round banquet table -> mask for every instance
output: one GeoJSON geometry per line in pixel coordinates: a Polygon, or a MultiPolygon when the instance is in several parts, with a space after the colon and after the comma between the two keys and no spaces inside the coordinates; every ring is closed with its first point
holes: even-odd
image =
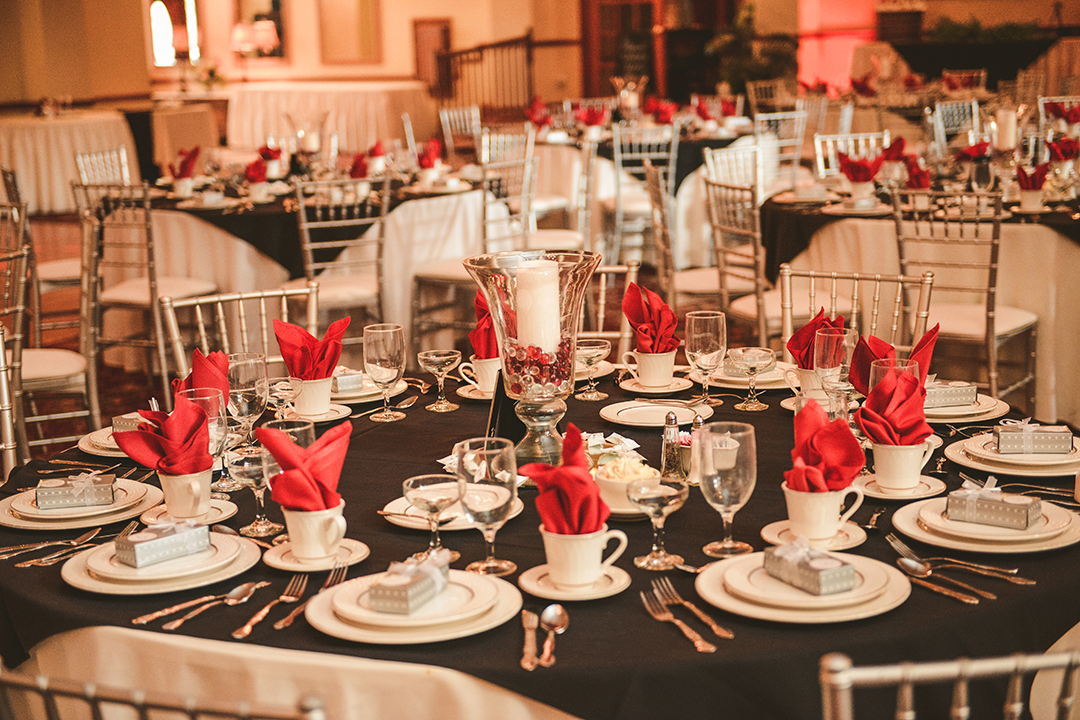
{"type": "MultiPolygon", "coordinates": [[[[627,532],[630,546],[615,564],[631,573],[631,587],[615,597],[568,604],[571,626],[558,640],[556,666],[527,673],[518,666],[523,633],[516,619],[479,635],[440,643],[405,646],[364,645],[325,636],[301,620],[285,631],[274,631],[270,624],[286,612],[278,608],[243,644],[229,640],[229,633],[283,588],[291,574],[259,564],[239,577],[201,589],[144,597],[97,595],[71,588],[62,581],[59,567],[21,569],[0,561],[0,653],[13,666],[42,641],[66,631],[103,626],[127,627],[134,616],[207,594],[225,593],[242,580],[268,580],[274,584],[246,606],[213,610],[185,624],[177,635],[202,640],[204,650],[249,648],[245,662],[256,663],[262,646],[450,669],[582,718],[746,717],[783,719],[820,717],[816,666],[821,655],[835,650],[849,654],[859,664],[1044,651],[1080,619],[1075,599],[1080,593],[1080,574],[1070,570],[1080,559],[1078,547],[1027,555],[955,555],[972,560],[1015,566],[1039,584],[1025,587],[971,575],[962,578],[999,595],[973,608],[916,587],[904,605],[877,617],[830,625],[794,625],[745,618],[712,608],[696,595],[693,576],[680,572],[667,573],[680,593],[697,603],[736,634],[734,640],[716,640],[716,654],[698,654],[674,626],[653,621],[644,611],[638,596],[656,575],[633,567],[632,558],[649,550],[649,524],[611,519],[608,523],[627,532]]],[[[371,556],[349,570],[349,578],[380,571],[425,545],[427,533],[393,526],[375,512],[401,494],[401,482],[411,475],[438,471],[436,459],[448,455],[454,442],[484,433],[488,404],[461,400],[461,410],[447,414],[424,412],[430,393],[399,423],[383,424],[357,419],[339,488],[346,501],[347,535],[369,545],[371,556]]],[[[751,499],[735,518],[735,536],[763,550],[760,529],[786,516],[780,486],[793,444],[792,414],[778,406],[788,391],[767,391],[768,411],[755,414],[734,412],[730,396],[711,418],[753,422],[758,436],[758,484],[751,499]]],[[[667,519],[667,546],[696,567],[708,561],[699,548],[721,536],[721,520],[695,488],[685,506],[667,519]]],[[[520,572],[545,562],[532,487],[520,490],[526,509],[497,533],[496,554],[516,561],[520,572]]],[[[617,426],[599,419],[600,404],[569,400],[567,419],[587,432],[618,432],[637,441],[652,465],[659,466],[661,430],[617,426]]],[[[408,672],[399,683],[374,683],[364,690],[374,717],[406,717],[410,704],[396,699],[423,693],[424,683],[408,672]]],[[[896,557],[883,538],[900,503],[868,500],[853,519],[864,523],[877,505],[889,507],[879,524],[883,530],[850,552],[892,564],[896,557]]],[[[199,661],[159,660],[153,653],[131,682],[164,675],[170,683],[185,683],[198,675],[199,661]]],[[[461,552],[458,568],[482,556],[483,544],[479,531],[444,532],[443,544],[461,552]]],[[[29,532],[0,527],[0,545],[74,536],[77,532],[29,532]]],[[[971,688],[976,706],[1000,708],[1005,689],[981,684],[971,688]]],[[[252,520],[251,493],[233,493],[240,512],[225,523],[236,528],[252,520]]],[[[37,460],[8,481],[9,489],[33,484],[37,460]]],[[[628,398],[611,375],[599,382],[614,403],[628,398]]],[[[481,704],[457,708],[438,717],[481,717],[481,704]]],[[[893,697],[889,695],[868,698],[881,716],[893,697]]],[[[550,602],[525,594],[525,607],[538,611],[550,602]]],[[[960,485],[955,466],[949,464],[948,489],[960,485]]],[[[144,626],[151,647],[161,622],[144,626]]],[[[324,573],[313,573],[309,591],[322,582],[324,573]]],[[[280,509],[270,502],[270,517],[281,520],[280,509]]],[[[687,614],[685,619],[704,633],[706,629],[687,614]]],[[[918,553],[930,549],[913,541],[918,553]]],[[[86,461],[96,458],[68,451],[86,461]]]]}

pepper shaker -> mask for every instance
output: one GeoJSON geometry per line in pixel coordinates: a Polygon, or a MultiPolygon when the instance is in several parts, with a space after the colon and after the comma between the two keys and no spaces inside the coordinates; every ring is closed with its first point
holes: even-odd
{"type": "Polygon", "coordinates": [[[681,480],[686,479],[686,473],[683,467],[681,457],[678,421],[675,412],[668,412],[664,423],[661,462],[661,477],[677,477],[681,480]]]}

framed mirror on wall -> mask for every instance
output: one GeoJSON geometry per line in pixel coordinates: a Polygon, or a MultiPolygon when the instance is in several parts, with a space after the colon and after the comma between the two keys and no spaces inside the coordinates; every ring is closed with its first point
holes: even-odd
{"type": "Polygon", "coordinates": [[[264,58],[285,58],[285,38],[282,7],[285,0],[236,0],[237,13],[231,36],[231,48],[238,57],[245,59],[264,58]]]}
{"type": "Polygon", "coordinates": [[[324,64],[351,64],[376,63],[381,61],[381,40],[379,10],[379,0],[318,0],[321,46],[321,59],[324,64]]]}

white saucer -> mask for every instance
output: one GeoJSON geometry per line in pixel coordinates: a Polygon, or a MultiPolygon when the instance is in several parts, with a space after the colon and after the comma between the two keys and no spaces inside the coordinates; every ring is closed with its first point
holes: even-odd
{"type": "MultiPolygon", "coordinates": [[[[615,366],[610,362],[606,360],[602,360],[595,365],[593,378],[598,379],[607,376],[614,372],[615,366]]],[[[587,368],[582,365],[575,365],[575,382],[587,381],[589,376],[587,368]]]]}
{"type": "Polygon", "coordinates": [[[306,420],[317,423],[331,422],[348,417],[352,413],[352,409],[345,405],[331,403],[329,412],[316,415],[301,415],[292,410],[288,410],[284,415],[284,419],[296,420],[294,419],[306,420]]]}
{"type": "Polygon", "coordinates": [[[862,489],[865,496],[877,499],[900,501],[923,499],[937,495],[945,490],[947,484],[936,478],[928,476],[920,476],[919,485],[912,491],[906,494],[894,493],[885,493],[876,482],[874,474],[860,476],[854,480],[853,485],[862,489]]]}
{"type": "Polygon", "coordinates": [[[546,564],[530,568],[519,576],[518,583],[522,590],[532,595],[547,599],[562,601],[582,601],[609,597],[620,593],[630,585],[631,581],[630,575],[619,567],[609,566],[602,569],[602,576],[595,584],[579,589],[566,589],[555,586],[550,580],[546,564]]]}
{"type": "Polygon", "coordinates": [[[687,378],[675,378],[667,387],[655,388],[643,386],[637,379],[632,377],[619,383],[620,388],[629,392],[651,395],[659,395],[677,392],[693,387],[693,382],[687,378]]]}
{"type": "MultiPolygon", "coordinates": [[[[382,392],[373,384],[369,386],[366,381],[362,390],[358,392],[339,393],[331,392],[331,402],[358,404],[364,402],[371,402],[382,399],[382,392]]],[[[403,393],[409,388],[408,383],[403,379],[391,388],[390,397],[394,397],[403,393]]]]}
{"type": "MultiPolygon", "coordinates": [[[[782,408],[794,412],[796,405],[796,396],[792,396],[782,399],[779,404],[782,408]]],[[[854,410],[859,408],[859,402],[856,400],[849,400],[849,410],[854,410]]]]}
{"type": "Polygon", "coordinates": [[[318,561],[306,562],[301,561],[292,555],[290,543],[286,542],[267,550],[263,555],[263,560],[265,564],[273,568],[293,572],[311,572],[331,569],[334,565],[336,560],[342,560],[348,565],[353,565],[367,558],[370,553],[370,548],[362,542],[348,538],[343,538],[335,556],[318,561]]]}
{"type": "Polygon", "coordinates": [[[493,393],[485,393],[478,388],[467,383],[457,388],[456,393],[460,397],[471,400],[484,401],[489,401],[493,398],[493,393]]]}
{"type": "Polygon", "coordinates": [[[605,406],[599,410],[601,418],[620,425],[635,427],[663,427],[668,412],[674,412],[680,425],[690,425],[696,416],[700,414],[703,419],[707,419],[713,415],[713,408],[707,405],[700,405],[690,408],[673,405],[646,403],[635,401],[627,401],[605,406]]]}
{"type": "Polygon", "coordinates": [[[828,205],[820,209],[823,214],[837,216],[866,217],[877,217],[892,214],[894,208],[883,203],[881,203],[871,208],[848,208],[841,204],[828,205]]]}
{"type": "MultiPolygon", "coordinates": [[[[231,502],[225,500],[211,499],[211,509],[207,514],[199,518],[194,518],[199,524],[211,525],[233,516],[238,512],[237,506],[231,502]]],[[[159,523],[162,517],[167,515],[167,507],[163,504],[145,511],[139,518],[147,526],[159,523]]]]}
{"type": "MultiPolygon", "coordinates": [[[[821,540],[808,540],[811,546],[827,550],[839,551],[857,547],[867,540],[867,534],[863,529],[849,519],[833,538],[821,540]]],[[[796,536],[790,531],[790,520],[781,520],[765,526],[760,532],[761,537],[766,541],[775,545],[781,545],[790,543],[796,540],[796,536]]]]}

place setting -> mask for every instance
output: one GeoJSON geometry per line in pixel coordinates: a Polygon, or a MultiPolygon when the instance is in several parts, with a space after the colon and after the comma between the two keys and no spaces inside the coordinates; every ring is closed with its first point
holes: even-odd
{"type": "Polygon", "coordinates": [[[349,382],[352,375],[335,375],[342,348],[341,340],[349,325],[351,318],[345,317],[331,324],[327,329],[322,339],[315,338],[303,328],[291,323],[274,320],[274,331],[290,378],[298,378],[300,387],[289,408],[283,410],[281,418],[307,420],[317,423],[328,423],[348,418],[353,410],[346,405],[332,402],[333,388],[349,382]]]}
{"type": "Polygon", "coordinates": [[[1067,426],[1042,426],[1027,419],[1022,421],[1007,420],[993,429],[952,444],[945,449],[945,456],[957,464],[980,471],[1024,477],[1053,477],[1074,476],[1080,469],[1080,439],[1075,438],[1067,426]]]}
{"type": "Polygon", "coordinates": [[[40,480],[38,486],[0,500],[0,525],[20,529],[49,531],[95,527],[135,518],[161,503],[165,495],[155,486],[115,476],[109,468],[96,470],[82,469],[79,473],[61,477],[54,476],[40,480]],[[44,500],[40,494],[43,492],[67,498],[62,500],[44,500]]]}

